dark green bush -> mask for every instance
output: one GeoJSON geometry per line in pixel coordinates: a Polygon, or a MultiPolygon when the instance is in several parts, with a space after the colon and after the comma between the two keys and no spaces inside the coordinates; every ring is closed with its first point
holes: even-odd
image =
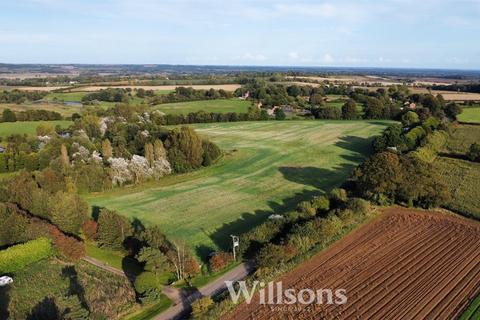
{"type": "Polygon", "coordinates": [[[202,165],[204,166],[208,166],[215,162],[221,155],[222,153],[221,149],[215,144],[209,141],[204,140],[202,143],[203,153],[203,160],[202,165]]]}

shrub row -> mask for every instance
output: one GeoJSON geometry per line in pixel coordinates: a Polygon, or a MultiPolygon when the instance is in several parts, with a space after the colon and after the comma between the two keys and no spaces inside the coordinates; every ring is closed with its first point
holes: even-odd
{"type": "Polygon", "coordinates": [[[52,246],[50,240],[46,238],[41,238],[22,244],[16,245],[0,252],[0,273],[9,273],[18,271],[30,264],[41,260],[47,258],[53,254],[52,246]]]}
{"type": "Polygon", "coordinates": [[[447,142],[448,137],[448,133],[442,130],[438,130],[428,135],[425,140],[423,146],[418,148],[414,151],[411,152],[412,156],[416,157],[420,160],[425,162],[432,163],[435,159],[438,153],[443,149],[447,142]]]}

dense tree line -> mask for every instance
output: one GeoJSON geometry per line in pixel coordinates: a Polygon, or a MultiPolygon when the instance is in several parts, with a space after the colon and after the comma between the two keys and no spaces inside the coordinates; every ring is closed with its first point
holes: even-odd
{"type": "Polygon", "coordinates": [[[19,104],[24,103],[30,101],[34,101],[43,99],[48,93],[43,91],[22,91],[14,89],[15,90],[6,90],[0,91],[0,103],[12,103],[19,104]]]}
{"type": "Polygon", "coordinates": [[[386,151],[375,154],[356,170],[353,177],[355,187],[354,188],[361,196],[381,204],[403,203],[412,206],[416,206],[426,208],[438,207],[444,204],[450,199],[450,195],[446,186],[441,183],[437,173],[433,171],[430,164],[410,155],[399,155],[395,153],[386,151]]]}
{"type": "Polygon", "coordinates": [[[193,129],[185,127],[171,130],[165,128],[161,117],[145,113],[137,113],[127,106],[116,106],[111,112],[109,116],[99,117],[94,113],[88,113],[76,120],[73,126],[65,131],[41,126],[37,128],[37,137],[13,135],[6,138],[7,148],[0,155],[0,172],[12,172],[24,169],[30,172],[48,169],[70,178],[75,186],[81,191],[99,191],[127,184],[143,182],[147,180],[156,179],[173,172],[185,172],[213,164],[222,154],[221,150],[214,144],[207,140],[200,138],[193,129]]]}
{"type": "Polygon", "coordinates": [[[131,89],[117,88],[109,88],[105,89],[102,89],[96,92],[90,93],[82,97],[82,103],[86,104],[90,104],[95,101],[114,102],[127,102],[131,96],[131,89]]]}
{"type": "Polygon", "coordinates": [[[407,152],[416,149],[424,141],[427,136],[440,127],[442,129],[447,128],[437,118],[433,117],[428,118],[422,122],[415,112],[409,111],[402,118],[402,124],[395,124],[388,127],[381,136],[376,137],[373,142],[373,146],[376,152],[380,152],[390,148],[400,152],[407,152]]]}
{"type": "MultiPolygon", "coordinates": [[[[197,123],[233,122],[246,121],[269,120],[270,117],[265,109],[257,110],[259,109],[253,109],[246,113],[238,113],[234,112],[220,113],[207,112],[203,111],[192,112],[185,115],[181,114],[171,114],[163,115],[156,117],[159,123],[166,125],[192,124],[197,123]]],[[[281,120],[283,119],[274,118],[277,120],[281,120]]]]}
{"type": "Polygon", "coordinates": [[[234,92],[235,96],[239,97],[244,96],[249,92],[249,98],[258,102],[267,107],[289,105],[300,108],[309,108],[313,106],[319,107],[324,105],[325,101],[325,96],[330,94],[337,95],[347,95],[352,89],[344,85],[336,86],[332,86],[324,85],[316,87],[305,85],[306,86],[295,85],[285,85],[276,83],[268,82],[264,80],[254,78],[256,79],[251,79],[234,92]]]}
{"type": "MultiPolygon", "coordinates": [[[[169,93],[155,96],[149,100],[150,104],[154,105],[166,103],[180,102],[202,100],[224,99],[228,99],[233,98],[233,94],[231,92],[221,89],[217,90],[212,88],[208,90],[202,90],[194,89],[191,87],[177,87],[174,92],[169,93]]],[[[138,90],[137,95],[138,97],[138,90]]]]}
{"type": "Polygon", "coordinates": [[[453,119],[461,112],[461,108],[455,103],[447,104],[441,95],[434,96],[430,94],[410,94],[408,86],[391,86],[387,88],[380,88],[374,91],[345,85],[329,85],[323,84],[317,87],[307,86],[277,84],[254,79],[235,91],[235,95],[239,97],[249,94],[249,98],[257,102],[264,108],[287,105],[309,111],[316,119],[356,119],[360,118],[367,119],[391,119],[398,120],[410,107],[410,103],[415,103],[414,109],[420,109],[419,115],[423,120],[431,116],[441,118],[445,116],[453,119]],[[348,97],[342,107],[328,106],[327,95],[340,95],[348,97]],[[363,110],[363,116],[359,111],[357,106],[361,106],[363,110]]]}
{"type": "Polygon", "coordinates": [[[433,91],[434,90],[441,90],[450,91],[463,92],[480,93],[480,83],[469,83],[467,84],[458,84],[442,85],[438,85],[432,86],[433,91]]]}
{"type": "Polygon", "coordinates": [[[2,200],[6,202],[14,203],[24,210],[37,217],[47,220],[56,226],[65,233],[73,235],[79,235],[82,225],[86,219],[88,212],[88,206],[86,202],[77,195],[76,189],[73,183],[70,179],[51,169],[48,169],[43,171],[32,174],[25,171],[7,181],[2,189],[2,200]]]}
{"type": "Polygon", "coordinates": [[[63,118],[61,114],[57,112],[53,111],[45,110],[39,110],[35,109],[31,110],[15,112],[7,108],[2,111],[2,117],[0,117],[0,122],[5,122],[28,121],[45,121],[62,120],[63,118]]]}
{"type": "Polygon", "coordinates": [[[59,256],[72,260],[77,260],[85,255],[85,246],[78,238],[79,229],[77,230],[79,220],[86,219],[87,204],[70,192],[64,200],[60,193],[54,193],[34,187],[34,183],[29,182],[26,176],[21,175],[18,179],[12,178],[0,191],[0,217],[2,221],[0,228],[0,247],[13,245],[42,237],[49,238],[54,245],[59,256]],[[11,192],[17,192],[22,183],[26,183],[26,192],[33,191],[32,196],[24,192],[15,197],[11,192]],[[65,212],[59,212],[68,206],[65,212]],[[12,186],[14,191],[8,190],[12,186]],[[70,231],[77,234],[69,234],[70,231]],[[22,206],[28,208],[23,210],[22,206]],[[32,212],[26,211],[29,208],[32,212]],[[73,208],[68,207],[73,204],[73,208]]]}
{"type": "Polygon", "coordinates": [[[352,190],[363,197],[381,204],[397,203],[426,208],[442,206],[448,202],[451,196],[446,185],[442,184],[437,172],[431,168],[431,164],[447,142],[449,127],[449,119],[455,119],[456,115],[460,110],[453,104],[445,105],[443,99],[428,95],[420,97],[424,107],[405,113],[401,119],[403,124],[395,124],[386,129],[383,134],[374,140],[373,145],[376,153],[363,164],[356,169],[352,178],[352,190]]]}
{"type": "Polygon", "coordinates": [[[310,200],[299,203],[296,211],[288,213],[279,217],[270,219],[240,236],[240,245],[239,252],[246,258],[255,258],[258,267],[257,274],[261,276],[267,276],[293,259],[307,252],[316,246],[324,246],[328,244],[340,234],[362,220],[369,214],[370,208],[369,202],[358,198],[349,197],[346,190],[336,187],[327,194],[315,197],[310,200]]]}

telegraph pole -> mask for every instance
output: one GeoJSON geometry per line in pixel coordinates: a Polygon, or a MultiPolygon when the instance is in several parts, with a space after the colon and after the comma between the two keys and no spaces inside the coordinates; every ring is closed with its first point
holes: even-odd
{"type": "Polygon", "coordinates": [[[239,247],[239,237],[237,236],[231,235],[232,239],[233,247],[233,256],[235,262],[236,260],[236,247],[239,247]]]}

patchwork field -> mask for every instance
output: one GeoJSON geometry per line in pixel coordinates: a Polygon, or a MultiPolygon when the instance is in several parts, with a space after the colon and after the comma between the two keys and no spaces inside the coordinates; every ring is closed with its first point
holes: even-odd
{"type": "Polygon", "coordinates": [[[64,93],[51,93],[46,96],[46,99],[51,100],[55,100],[55,99],[59,100],[68,101],[75,101],[80,102],[82,99],[87,93],[88,92],[68,92],[64,93]]]}
{"type": "MultiPolygon", "coordinates": [[[[430,212],[396,208],[390,208],[379,218],[363,226],[336,243],[331,247],[293,270],[280,279],[283,283],[283,289],[294,289],[298,292],[306,287],[315,290],[325,288],[346,290],[347,303],[341,305],[329,304],[299,304],[287,305],[288,309],[270,310],[271,306],[259,304],[258,293],[249,304],[242,304],[224,319],[410,319],[452,319],[458,317],[480,291],[480,223],[440,212],[430,212]]],[[[323,298],[325,303],[326,297],[324,293],[323,298]]]]}
{"type": "Polygon", "coordinates": [[[0,123],[0,137],[5,136],[12,134],[25,134],[29,135],[36,134],[36,128],[41,125],[44,125],[54,127],[58,125],[65,128],[71,125],[73,123],[70,121],[65,121],[59,120],[61,121],[32,121],[12,122],[8,122],[0,123]]]}
{"type": "Polygon", "coordinates": [[[215,100],[205,100],[185,102],[162,104],[152,107],[155,109],[163,112],[167,114],[187,114],[191,112],[196,112],[202,110],[207,112],[224,113],[230,112],[245,113],[251,105],[250,101],[241,100],[237,99],[219,99],[215,100]]]}
{"type": "Polygon", "coordinates": [[[412,93],[430,93],[434,95],[441,94],[445,100],[450,101],[473,101],[480,100],[480,93],[460,92],[440,90],[430,90],[426,88],[416,87],[412,87],[408,89],[410,89],[412,93]]]}
{"type": "Polygon", "coordinates": [[[476,142],[480,142],[480,125],[469,125],[463,124],[454,126],[451,134],[447,142],[446,148],[448,152],[459,154],[466,154],[472,144],[476,142]]]}
{"type": "Polygon", "coordinates": [[[477,163],[463,160],[444,157],[438,157],[434,162],[433,166],[440,174],[443,183],[447,185],[452,195],[452,198],[450,202],[446,207],[450,209],[461,213],[465,215],[475,217],[480,220],[480,190],[479,186],[480,176],[480,163],[477,163]]]}
{"type": "Polygon", "coordinates": [[[319,194],[341,184],[353,169],[370,151],[371,137],[380,133],[388,123],[376,121],[273,121],[269,122],[251,122],[200,124],[194,126],[200,134],[219,144],[227,153],[218,164],[192,173],[167,177],[141,186],[124,188],[105,193],[88,195],[87,198],[92,205],[103,206],[116,210],[129,217],[136,217],[149,224],[158,224],[170,238],[186,240],[202,256],[215,248],[228,246],[231,234],[238,234],[265,220],[273,211],[281,213],[293,209],[300,200],[319,194]]]}
{"type": "MultiPolygon", "coordinates": [[[[53,101],[51,100],[70,101],[81,102],[81,101],[83,97],[92,92],[82,91],[74,91],[72,92],[66,92],[56,93],[58,92],[48,94],[46,98],[48,100],[53,101]]],[[[167,94],[174,91],[175,90],[157,90],[154,92],[158,95],[167,94]]],[[[134,97],[134,102],[141,102],[144,100],[134,97]]],[[[132,95],[136,94],[132,91],[132,95]]]]}
{"type": "Polygon", "coordinates": [[[219,90],[222,89],[228,91],[234,91],[242,86],[239,84],[226,84],[204,85],[191,85],[185,84],[187,85],[160,85],[156,86],[136,85],[129,85],[107,86],[90,86],[80,87],[72,89],[72,91],[97,91],[101,89],[112,88],[126,88],[137,89],[142,88],[146,90],[175,90],[176,87],[191,87],[195,89],[203,89],[207,90],[211,88],[219,90]]]}
{"type": "Polygon", "coordinates": [[[64,117],[70,117],[74,113],[80,113],[83,107],[79,106],[65,105],[61,103],[51,103],[45,102],[47,103],[33,103],[11,104],[0,104],[0,113],[5,109],[9,109],[13,111],[19,112],[31,110],[43,110],[54,111],[60,113],[64,117]]]}
{"type": "Polygon", "coordinates": [[[462,113],[458,116],[458,119],[459,121],[476,123],[480,123],[480,107],[475,107],[473,108],[464,108],[462,113]]]}

